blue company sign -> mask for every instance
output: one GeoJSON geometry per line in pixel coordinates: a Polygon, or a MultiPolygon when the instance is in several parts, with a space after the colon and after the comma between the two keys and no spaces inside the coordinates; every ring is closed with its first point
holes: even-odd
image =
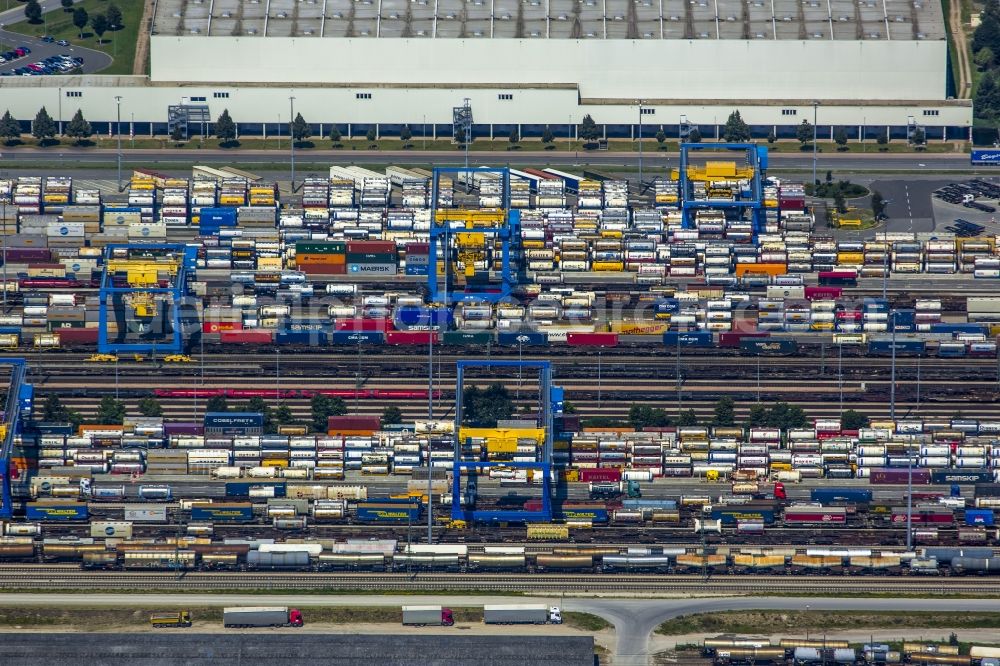
{"type": "Polygon", "coordinates": [[[971,155],[971,163],[974,165],[1000,165],[1000,150],[992,149],[994,150],[972,150],[971,155]]]}

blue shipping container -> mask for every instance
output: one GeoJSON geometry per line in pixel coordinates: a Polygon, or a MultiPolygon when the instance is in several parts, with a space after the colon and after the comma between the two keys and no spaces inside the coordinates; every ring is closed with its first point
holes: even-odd
{"type": "Polygon", "coordinates": [[[709,331],[679,332],[668,331],[663,334],[663,342],[665,346],[672,347],[713,347],[713,333],[709,331]]]}
{"type": "Polygon", "coordinates": [[[248,497],[250,493],[250,488],[257,488],[274,487],[274,497],[286,497],[286,486],[285,482],[266,482],[260,481],[252,482],[227,482],[225,485],[225,493],[226,497],[248,497]]]}
{"type": "Polygon", "coordinates": [[[309,331],[288,331],[282,330],[275,333],[275,343],[279,345],[326,345],[328,340],[327,333],[315,330],[309,331]]]}
{"type": "Polygon", "coordinates": [[[863,310],[866,312],[889,312],[889,305],[887,300],[870,298],[865,298],[863,304],[863,310]]]}
{"type": "Polygon", "coordinates": [[[201,208],[199,215],[199,226],[219,227],[226,226],[237,226],[237,212],[235,208],[201,208]]]}
{"type": "Polygon", "coordinates": [[[897,355],[922,355],[925,351],[925,341],[921,340],[896,340],[894,344],[892,340],[871,340],[868,345],[868,354],[873,355],[891,355],[895,343],[895,350],[897,355]]]}
{"type": "Polygon", "coordinates": [[[971,151],[971,165],[1000,165],[1000,150],[992,149],[975,149],[971,151]]]}
{"type": "Polygon", "coordinates": [[[740,348],[742,352],[754,355],[788,355],[795,354],[798,350],[797,342],[793,340],[773,339],[742,338],[740,341],[740,348]]]}
{"type": "Polygon", "coordinates": [[[589,521],[593,523],[608,523],[608,512],[606,508],[594,507],[568,507],[564,506],[559,512],[560,517],[568,521],[589,521]]]}
{"type": "Polygon", "coordinates": [[[965,523],[968,525],[973,525],[994,526],[995,515],[992,509],[966,509],[965,514],[965,523]]]}
{"type": "Polygon", "coordinates": [[[263,429],[263,415],[258,413],[218,412],[205,413],[204,424],[205,429],[214,431],[220,434],[242,434],[257,430],[257,435],[263,429]]]}
{"type": "Polygon", "coordinates": [[[428,275],[429,271],[428,265],[412,265],[408,263],[405,269],[405,274],[413,276],[424,276],[428,275]]]}
{"type": "Polygon", "coordinates": [[[442,308],[431,308],[412,306],[404,306],[396,309],[395,316],[397,322],[404,326],[426,326],[449,327],[453,319],[453,314],[450,309],[442,308]]]}
{"type": "Polygon", "coordinates": [[[836,502],[851,503],[861,504],[862,503],[870,503],[873,495],[871,490],[862,488],[813,488],[810,492],[810,500],[813,502],[818,502],[825,505],[836,502]]]}
{"type": "Polygon", "coordinates": [[[734,506],[732,507],[713,507],[711,514],[712,520],[721,520],[722,525],[733,526],[740,522],[762,522],[769,525],[774,523],[775,517],[775,513],[773,509],[754,508],[734,506]]]}
{"type": "Polygon", "coordinates": [[[659,315],[662,314],[676,314],[680,309],[680,305],[677,299],[668,298],[660,300],[655,303],[654,310],[655,314],[659,315]]]}
{"type": "Polygon", "coordinates": [[[969,469],[952,469],[950,470],[938,470],[932,471],[931,480],[932,484],[969,484],[990,483],[994,479],[991,470],[969,469]]]}
{"type": "Polygon", "coordinates": [[[420,518],[422,506],[418,503],[401,502],[397,503],[381,501],[361,503],[357,504],[357,519],[361,522],[392,523],[398,523],[417,522],[420,518]]]}
{"type": "Polygon", "coordinates": [[[336,331],[331,334],[330,340],[331,344],[338,345],[356,345],[360,344],[375,345],[382,345],[384,342],[384,333],[377,331],[336,331]]]}
{"type": "Polygon", "coordinates": [[[254,518],[252,505],[248,504],[242,505],[232,505],[219,504],[217,505],[192,506],[191,513],[191,521],[226,522],[251,522],[254,518]]]}
{"type": "Polygon", "coordinates": [[[497,340],[498,344],[508,346],[543,346],[547,344],[547,337],[545,333],[531,332],[522,332],[516,333],[506,332],[502,332],[497,334],[497,340]]]}
{"type": "Polygon", "coordinates": [[[677,510],[677,500],[645,499],[626,499],[622,501],[622,509],[631,510],[677,510]]]}
{"type": "Polygon", "coordinates": [[[986,326],[982,324],[970,323],[935,323],[930,325],[930,333],[967,333],[988,335],[988,330],[986,326]]]}
{"type": "Polygon", "coordinates": [[[29,520],[88,520],[88,506],[84,503],[46,504],[40,504],[29,502],[26,506],[26,518],[29,520]]]}

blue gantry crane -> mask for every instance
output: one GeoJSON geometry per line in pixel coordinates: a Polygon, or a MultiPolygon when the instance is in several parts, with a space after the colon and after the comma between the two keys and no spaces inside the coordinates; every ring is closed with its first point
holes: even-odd
{"type": "Polygon", "coordinates": [[[680,147],[680,165],[679,172],[682,213],[682,224],[685,229],[693,228],[696,211],[700,209],[711,209],[729,211],[734,211],[742,218],[748,210],[753,227],[754,238],[765,229],[766,215],[763,188],[763,184],[768,164],[767,147],[751,143],[724,143],[682,143],[680,147]],[[718,181],[734,177],[747,177],[750,181],[750,197],[738,196],[732,200],[708,199],[695,200],[693,196],[693,181],[698,180],[711,180],[713,176],[710,163],[702,172],[695,173],[690,162],[692,151],[730,151],[735,153],[742,152],[745,156],[745,165],[737,168],[735,175],[722,172],[717,174],[718,181]]]}
{"type": "Polygon", "coordinates": [[[499,302],[509,299],[519,281],[519,271],[514,267],[520,236],[520,211],[510,209],[510,170],[506,168],[478,167],[466,168],[438,167],[433,170],[431,201],[431,218],[428,281],[429,300],[433,303],[453,304],[459,302],[499,302]],[[442,201],[442,177],[461,174],[471,182],[485,174],[494,174],[500,181],[499,208],[485,208],[453,207],[450,201],[442,201]],[[453,261],[463,263],[466,286],[462,291],[452,290],[456,277],[450,267],[453,261]],[[496,241],[500,241],[501,263],[499,280],[490,277],[496,249],[496,241]],[[443,258],[444,276],[439,275],[437,262],[439,257],[443,258]],[[486,262],[486,270],[476,270],[476,263],[486,262]]]}
{"type": "Polygon", "coordinates": [[[562,413],[563,389],[552,385],[552,370],[550,361],[526,361],[471,360],[457,362],[455,426],[456,433],[453,468],[452,509],[451,520],[470,522],[550,522],[553,514],[551,491],[554,416],[562,413]],[[471,368],[537,370],[539,390],[537,427],[500,427],[488,428],[470,427],[463,424],[463,395],[466,370],[471,368]],[[496,467],[535,470],[542,475],[541,511],[509,510],[475,510],[476,476],[480,470],[487,470],[496,467]],[[534,440],[539,446],[541,452],[536,461],[513,461],[519,441],[534,440]],[[469,455],[470,443],[476,440],[484,441],[483,450],[476,455],[469,455]],[[464,470],[469,473],[465,496],[467,508],[463,507],[461,482],[464,470]]]}
{"type": "Polygon", "coordinates": [[[11,489],[11,467],[14,439],[21,432],[21,417],[30,417],[33,404],[33,387],[25,381],[27,368],[24,358],[0,358],[0,364],[10,366],[10,375],[8,391],[3,414],[3,421],[0,425],[0,473],[2,477],[2,489],[0,489],[0,519],[11,519],[13,512],[11,489]]]}
{"type": "Polygon", "coordinates": [[[106,247],[99,296],[100,300],[98,346],[99,353],[145,353],[157,351],[181,352],[183,344],[183,334],[181,324],[181,307],[186,288],[188,273],[195,266],[196,248],[178,244],[113,244],[106,247]],[[115,317],[117,331],[112,337],[109,327],[109,317],[112,313],[115,317]],[[128,326],[133,326],[132,338],[140,341],[127,341],[128,326]],[[157,321],[165,324],[160,332],[152,330],[157,321]]]}

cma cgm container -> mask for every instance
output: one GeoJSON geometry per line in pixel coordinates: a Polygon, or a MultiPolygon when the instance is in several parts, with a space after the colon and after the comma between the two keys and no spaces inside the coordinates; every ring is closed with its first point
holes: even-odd
{"type": "Polygon", "coordinates": [[[706,331],[684,332],[674,332],[670,331],[663,334],[663,342],[666,347],[713,347],[713,333],[706,331]]]}
{"type": "Polygon", "coordinates": [[[26,506],[26,520],[88,520],[88,509],[87,504],[75,502],[28,502],[26,506]]]}
{"type": "MultiPolygon", "coordinates": [[[[869,477],[869,483],[873,485],[890,485],[907,484],[910,472],[909,468],[876,468],[871,470],[869,477]]],[[[931,482],[930,470],[922,468],[913,467],[912,470],[912,484],[925,485],[931,482]]]]}
{"type": "Polygon", "coordinates": [[[408,523],[416,522],[420,519],[421,507],[420,503],[410,502],[372,501],[374,502],[362,502],[357,505],[357,519],[361,522],[388,523],[408,523]]]}
{"type": "Polygon", "coordinates": [[[191,510],[191,520],[197,522],[201,521],[210,522],[251,522],[253,518],[253,505],[249,503],[213,503],[211,504],[193,504],[191,510]]]}

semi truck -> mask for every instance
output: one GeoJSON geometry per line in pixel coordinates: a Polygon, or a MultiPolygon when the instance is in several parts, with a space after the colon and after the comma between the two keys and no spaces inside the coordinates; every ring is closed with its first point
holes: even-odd
{"type": "Polygon", "coordinates": [[[630,498],[637,498],[641,497],[641,490],[638,482],[633,480],[628,481],[615,481],[595,482],[589,483],[589,495],[590,499],[616,499],[624,495],[630,498]]]}
{"type": "Polygon", "coordinates": [[[192,626],[192,621],[190,612],[185,610],[174,612],[163,612],[153,613],[150,618],[150,623],[153,628],[187,628],[192,626]]]}
{"type": "Polygon", "coordinates": [[[402,608],[403,616],[402,624],[410,626],[454,626],[454,620],[452,609],[439,606],[405,606],[402,608]]]}
{"type": "Polygon", "coordinates": [[[527,605],[522,603],[517,605],[485,605],[484,610],[484,624],[562,624],[560,607],[549,607],[542,604],[527,605]]]}
{"type": "Polygon", "coordinates": [[[302,613],[297,609],[285,607],[233,607],[224,609],[223,623],[225,627],[301,627],[304,623],[302,613]]]}

